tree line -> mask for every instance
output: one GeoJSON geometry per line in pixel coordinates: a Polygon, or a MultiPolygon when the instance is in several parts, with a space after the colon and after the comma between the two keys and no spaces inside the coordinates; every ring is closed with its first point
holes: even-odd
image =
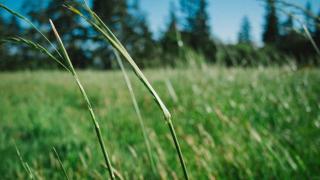
{"type": "MultiPolygon", "coordinates": [[[[262,38],[264,43],[262,47],[255,45],[252,39],[250,22],[248,17],[244,17],[240,27],[237,44],[225,44],[212,36],[208,10],[208,0],[180,0],[177,7],[174,3],[170,3],[169,17],[165,29],[161,34],[159,38],[155,39],[147,20],[146,13],[141,9],[139,0],[92,0],[92,8],[110,28],[123,43],[140,67],[170,67],[183,66],[195,60],[201,59],[209,63],[220,63],[229,66],[239,65],[244,66],[249,66],[262,64],[285,63],[289,61],[293,61],[300,65],[317,64],[317,55],[313,45],[310,41],[310,37],[306,36],[305,29],[298,27],[299,23],[294,13],[286,12],[287,19],[283,22],[279,14],[283,12],[277,0],[264,0],[265,10],[265,17],[262,38]]],[[[38,0],[30,1],[26,0],[23,5],[23,13],[27,15],[33,23],[42,29],[49,37],[53,36],[48,25],[48,16],[52,19],[63,36],[63,40],[76,68],[112,69],[117,67],[111,47],[103,42],[100,36],[93,31],[77,16],[66,10],[62,5],[68,3],[78,6],[78,1],[52,0],[46,1],[38,0]]],[[[52,69],[59,68],[55,63],[51,63],[46,57],[25,47],[12,44],[0,43],[0,70],[40,69],[52,69]]],[[[10,36],[20,36],[27,37],[41,44],[44,40],[31,28],[27,26],[17,19],[0,10],[0,38],[4,39],[10,36]]],[[[303,10],[305,18],[303,23],[310,35],[317,45],[320,45],[320,14],[313,15],[311,3],[307,3],[303,10]]]]}

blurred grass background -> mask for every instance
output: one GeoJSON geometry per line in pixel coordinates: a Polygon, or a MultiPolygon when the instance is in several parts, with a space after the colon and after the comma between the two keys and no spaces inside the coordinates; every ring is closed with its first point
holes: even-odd
{"type": "MultiPolygon", "coordinates": [[[[162,69],[145,71],[146,75],[164,100],[173,115],[173,119],[190,174],[193,179],[260,179],[316,179],[320,178],[320,110],[320,73],[318,69],[302,69],[294,71],[287,67],[259,68],[226,68],[217,66],[200,70],[191,68],[184,70],[166,70],[162,69]],[[171,85],[175,92],[169,91],[171,85]]],[[[14,143],[16,143],[24,160],[28,163],[37,179],[63,179],[62,172],[51,148],[56,148],[71,179],[106,179],[107,172],[103,165],[103,159],[91,125],[89,114],[76,86],[69,74],[58,71],[24,72],[0,73],[0,160],[0,172],[2,179],[27,179],[27,174],[23,169],[16,152],[14,143]]],[[[152,178],[175,179],[182,177],[178,160],[161,113],[146,90],[131,73],[133,85],[147,128],[159,175],[152,175],[142,133],[127,89],[120,71],[99,72],[95,71],[80,71],[80,77],[92,102],[115,169],[126,179],[148,179],[152,178]]]]}

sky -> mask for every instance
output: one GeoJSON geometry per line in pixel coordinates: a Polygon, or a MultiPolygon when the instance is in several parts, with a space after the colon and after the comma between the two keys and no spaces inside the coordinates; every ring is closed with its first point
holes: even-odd
{"type": "MultiPolygon", "coordinates": [[[[258,43],[261,42],[261,37],[264,20],[265,13],[264,8],[262,3],[257,0],[208,0],[209,4],[208,11],[210,17],[209,24],[210,24],[213,36],[214,36],[223,41],[228,43],[232,43],[236,42],[238,33],[242,18],[246,15],[249,19],[252,27],[252,37],[254,41],[258,43]]],[[[173,2],[178,5],[179,0],[140,0],[140,5],[141,9],[145,12],[147,19],[151,29],[156,37],[160,35],[164,30],[168,21],[169,15],[169,10],[170,2],[173,2]]],[[[0,2],[16,10],[20,10],[24,7],[21,7],[23,0],[0,0],[0,2]]],[[[320,0],[309,0],[313,6],[313,11],[317,13],[320,9],[320,0]]],[[[288,0],[286,1],[305,6],[307,0],[288,0]]]]}

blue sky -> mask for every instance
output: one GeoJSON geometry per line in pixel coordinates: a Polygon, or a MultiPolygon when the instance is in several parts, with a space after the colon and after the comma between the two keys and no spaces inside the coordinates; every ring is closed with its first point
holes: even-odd
{"type": "MultiPolygon", "coordinates": [[[[235,42],[237,38],[237,33],[238,33],[240,24],[243,16],[248,16],[252,26],[252,31],[253,39],[257,42],[261,42],[261,34],[263,23],[264,13],[265,15],[264,9],[261,3],[257,0],[209,0],[209,5],[208,10],[210,17],[210,24],[212,28],[212,32],[214,36],[226,42],[235,42]]],[[[157,35],[162,31],[163,31],[168,20],[169,3],[172,1],[178,4],[180,0],[140,0],[141,4],[140,5],[142,10],[146,13],[148,21],[153,32],[157,35]]],[[[13,9],[18,10],[22,8],[21,5],[24,0],[0,0],[3,3],[13,9]]],[[[317,13],[320,9],[320,0],[310,0],[313,6],[313,10],[317,13]]],[[[295,3],[304,6],[308,0],[286,0],[289,2],[295,3]]]]}

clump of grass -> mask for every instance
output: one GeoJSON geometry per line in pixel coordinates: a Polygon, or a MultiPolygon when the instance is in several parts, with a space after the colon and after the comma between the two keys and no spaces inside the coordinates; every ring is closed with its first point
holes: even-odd
{"type": "Polygon", "coordinates": [[[157,93],[144,75],[128,52],[122,44],[116,37],[108,27],[100,18],[95,12],[91,10],[85,0],[85,9],[90,16],[90,18],[87,17],[74,7],[69,5],[65,5],[69,10],[77,14],[89,23],[96,31],[100,33],[106,42],[111,44],[113,48],[117,50],[120,54],[130,65],[136,75],[149,91],[152,95],[154,97],[155,101],[163,113],[165,121],[169,128],[171,136],[174,142],[175,146],[182,168],[185,179],[189,179],[188,174],[184,159],[176,134],[171,118],[171,114],[157,93]]]}
{"type": "Polygon", "coordinates": [[[0,7],[4,9],[13,15],[23,20],[37,30],[55,50],[59,56],[57,57],[52,54],[48,49],[37,43],[30,40],[25,39],[21,37],[10,38],[3,40],[6,42],[12,42],[26,45],[31,48],[35,49],[47,55],[52,59],[58,63],[65,69],[71,73],[87,105],[91,118],[93,124],[95,129],[96,135],[98,139],[100,147],[102,151],[107,168],[108,166],[108,171],[111,179],[115,179],[110,159],[105,146],[103,139],[98,121],[97,121],[90,101],[74,68],[70,58],[58,33],[52,21],[50,19],[49,21],[59,46],[59,50],[55,47],[51,41],[30,21],[25,17],[5,6],[0,3],[0,7]],[[67,62],[66,66],[63,62],[67,62]]]}

